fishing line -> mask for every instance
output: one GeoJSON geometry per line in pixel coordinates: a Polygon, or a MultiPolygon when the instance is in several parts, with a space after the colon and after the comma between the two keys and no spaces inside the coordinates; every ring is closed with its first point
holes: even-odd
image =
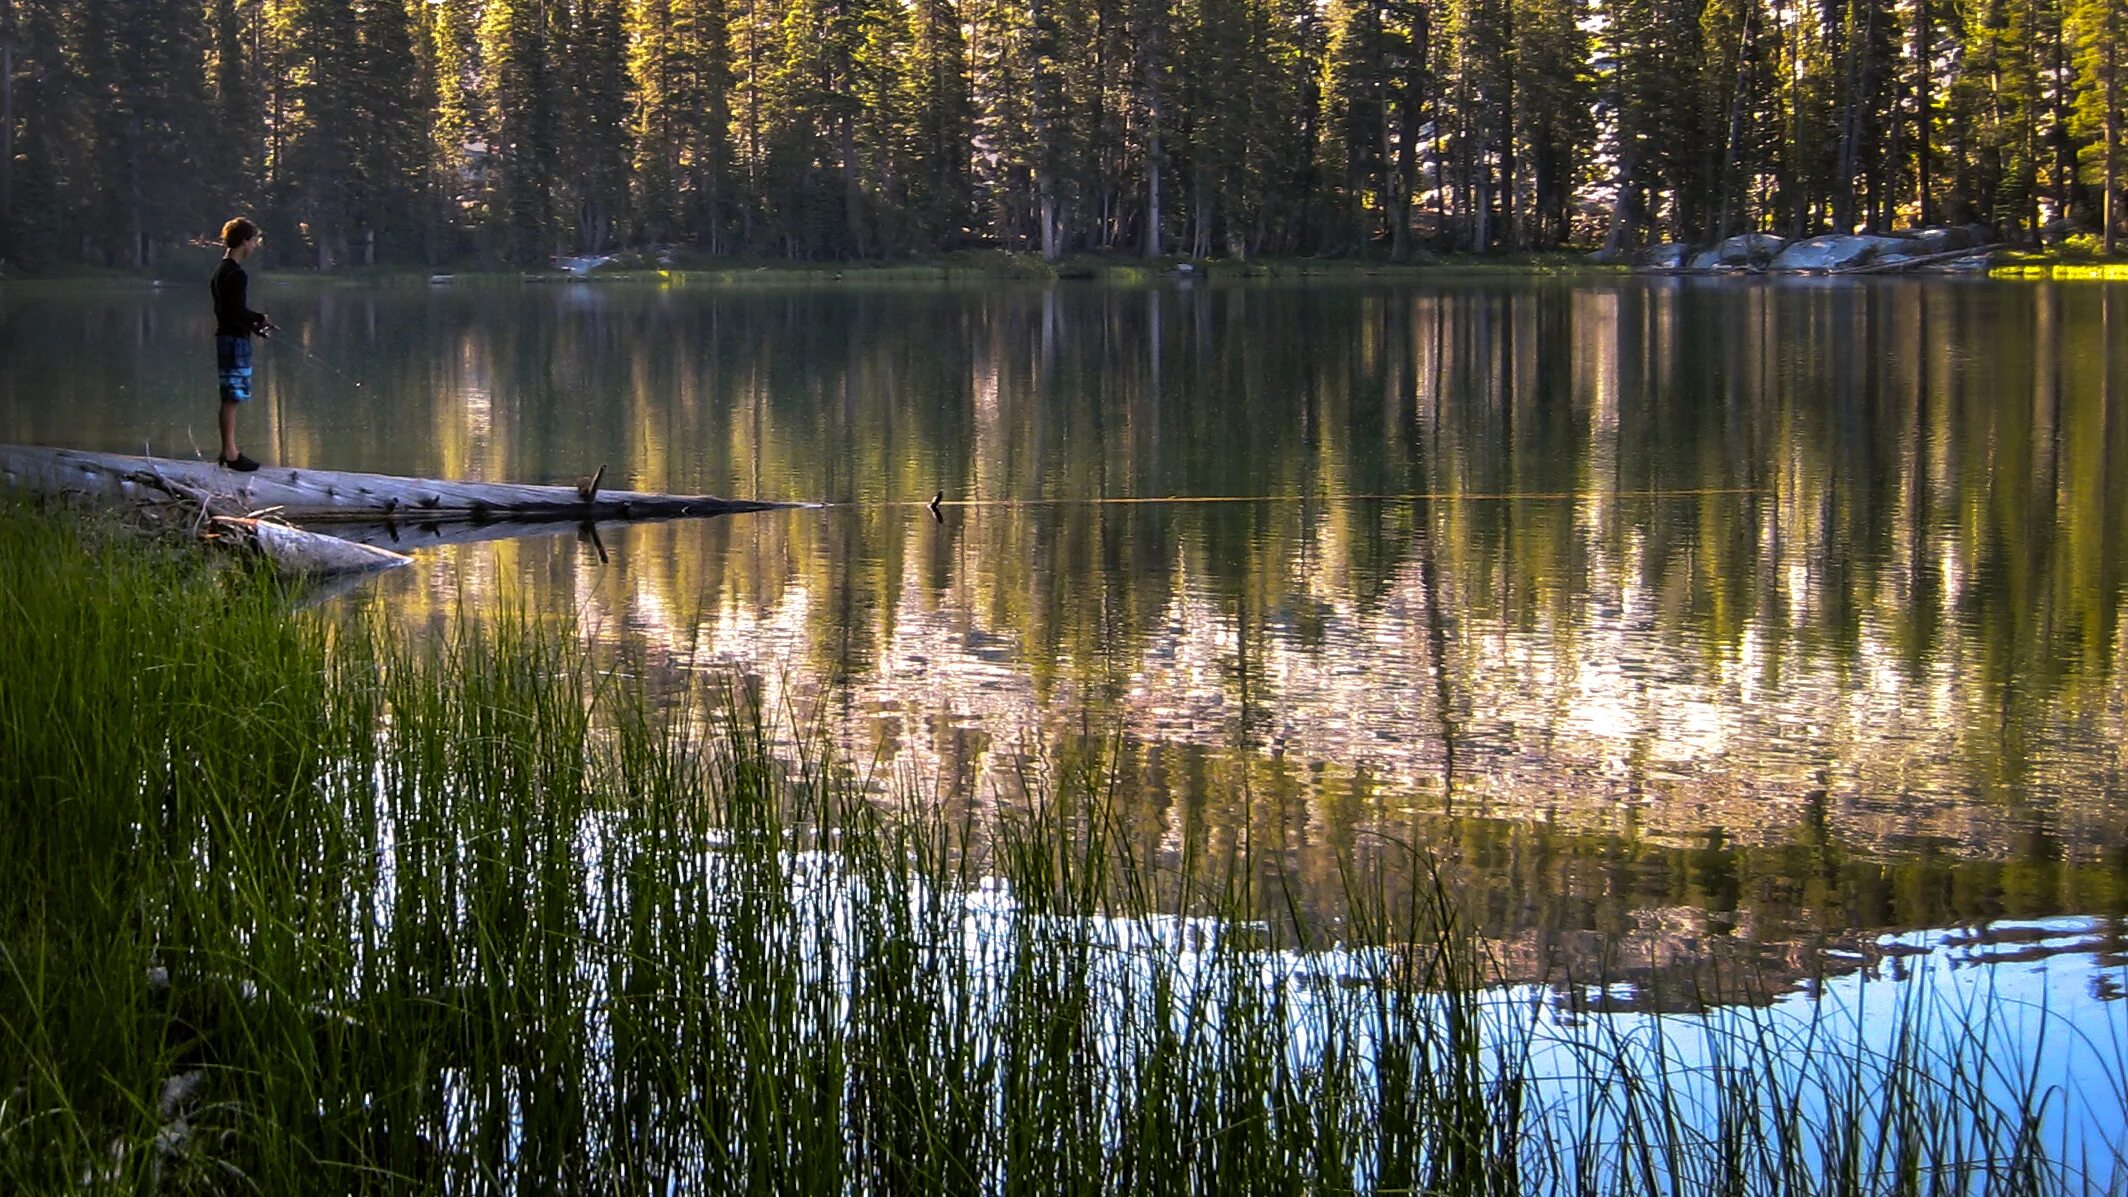
{"type": "Polygon", "coordinates": [[[1005,499],[951,499],[869,502],[857,501],[808,505],[816,509],[855,508],[1019,508],[1122,505],[1285,504],[1361,502],[1562,501],[1596,498],[1656,500],[1707,497],[1769,495],[1774,489],[1766,487],[1625,490],[1598,492],[1548,491],[1359,493],[1320,495],[1196,496],[1125,496],[1077,498],[1005,499]]]}
{"type": "Polygon", "coordinates": [[[344,370],[319,357],[306,346],[297,343],[296,348],[306,360],[336,375],[357,389],[361,389],[364,385],[362,381],[355,378],[344,370]]]}

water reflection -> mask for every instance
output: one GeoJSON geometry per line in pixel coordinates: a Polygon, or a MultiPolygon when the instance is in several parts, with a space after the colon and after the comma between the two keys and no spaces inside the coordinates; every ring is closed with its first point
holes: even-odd
{"type": "MultiPolygon", "coordinates": [[[[1030,772],[1102,758],[1149,853],[1250,839],[1315,908],[1335,908],[1338,861],[1415,838],[1438,849],[1499,941],[1554,955],[1583,931],[1622,935],[1681,910],[1697,921],[1672,937],[1841,945],[1850,931],[2016,915],[2127,913],[2128,839],[2120,824],[2128,687],[2119,664],[2128,536],[2128,427],[2117,342],[2128,296],[2119,286],[1908,282],[1753,285],[1611,281],[1430,286],[700,290],[679,286],[264,290],[295,342],[268,346],[246,435],[289,464],[526,480],[574,477],[605,461],[616,484],[841,504],[827,509],[443,548],[367,596],[420,623],[513,595],[579,613],[594,643],[631,646],[675,674],[727,665],[757,676],[794,723],[822,720],[880,784],[914,781],[957,810],[1025,800],[1030,772]],[[922,504],[938,490],[954,503],[936,523],[922,504]]],[[[184,453],[212,420],[196,295],[0,296],[0,438],[184,453]]]]}

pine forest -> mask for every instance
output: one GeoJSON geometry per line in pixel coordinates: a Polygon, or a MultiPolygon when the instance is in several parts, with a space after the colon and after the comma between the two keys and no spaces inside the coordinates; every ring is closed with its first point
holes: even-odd
{"type": "Polygon", "coordinates": [[[2121,218],[2128,0],[437,0],[0,0],[0,261],[9,274],[85,266],[155,270],[240,211],[259,218],[282,265],[538,264],[572,253],[840,262],[998,249],[1043,256],[1375,258],[1711,241],[1755,229],[1787,235],[1977,223],[2014,242],[2083,237],[2110,253],[2121,218]]]}

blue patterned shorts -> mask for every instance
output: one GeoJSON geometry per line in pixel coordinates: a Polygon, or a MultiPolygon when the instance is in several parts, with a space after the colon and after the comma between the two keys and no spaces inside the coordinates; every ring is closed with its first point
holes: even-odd
{"type": "Polygon", "coordinates": [[[221,399],[225,402],[246,402],[251,398],[252,346],[250,338],[242,336],[217,335],[215,339],[216,355],[221,399]]]}

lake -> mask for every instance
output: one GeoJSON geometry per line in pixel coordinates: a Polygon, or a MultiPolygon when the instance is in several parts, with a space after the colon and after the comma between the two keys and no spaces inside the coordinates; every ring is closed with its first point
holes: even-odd
{"type": "MultiPolygon", "coordinates": [[[[420,564],[335,601],[427,625],[507,601],[574,616],[592,649],[656,679],[729,669],[752,677],[792,737],[819,728],[880,791],[915,787],[955,815],[1041,799],[1047,773],[1093,762],[1145,843],[1246,846],[1303,910],[1335,924],[1341,864],[1416,843],[1432,854],[1514,979],[1626,972],[1645,994],[1738,969],[1795,988],[1825,969],[1896,967],[1896,933],[1982,958],[2071,962],[2109,1002],[2128,946],[2128,776],[2128,644],[2128,285],[1903,280],[1750,282],[1656,279],[1022,286],[659,283],[330,285],[263,273],[254,294],[285,331],[263,347],[243,447],[269,464],[553,482],[607,468],[605,485],[808,502],[808,509],[435,548],[406,528],[420,564]]],[[[0,439],[181,456],[214,453],[214,388],[205,284],[0,291],[0,439]]]]}

